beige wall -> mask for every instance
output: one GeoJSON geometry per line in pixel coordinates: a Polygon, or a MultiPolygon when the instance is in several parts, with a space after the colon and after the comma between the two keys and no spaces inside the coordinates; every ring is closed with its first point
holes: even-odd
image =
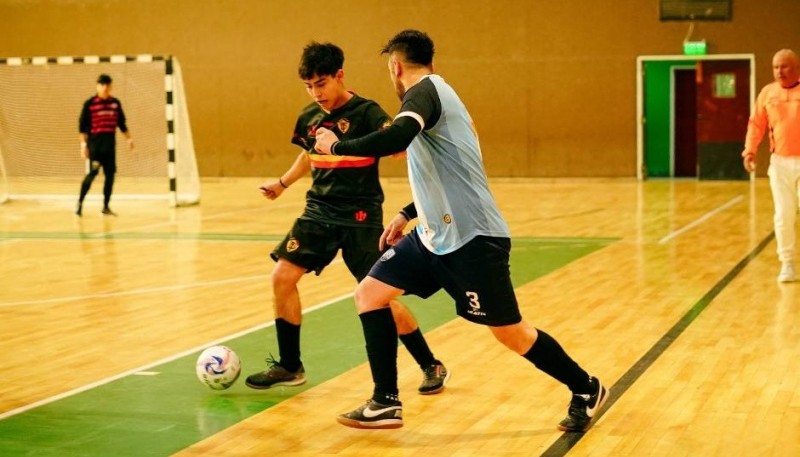
{"type": "MultiPolygon", "coordinates": [[[[403,28],[417,28],[427,31],[437,43],[436,70],[456,88],[470,109],[478,127],[490,176],[635,176],[635,60],[638,55],[679,54],[689,24],[676,22],[659,23],[657,0],[540,1],[435,0],[396,2],[361,0],[334,2],[304,2],[265,0],[0,0],[0,56],[148,54],[171,54],[181,60],[200,170],[202,176],[275,176],[289,166],[298,151],[288,142],[298,110],[309,100],[295,72],[302,47],[310,40],[335,42],[346,51],[345,73],[350,88],[381,103],[391,114],[400,106],[388,81],[384,59],[377,53],[384,41],[403,28]]],[[[771,80],[769,64],[773,51],[785,47],[800,49],[800,0],[734,0],[733,22],[698,22],[692,38],[708,40],[711,53],[755,53],[758,88],[771,80]]],[[[385,160],[384,175],[404,174],[403,162],[385,160]]]]}

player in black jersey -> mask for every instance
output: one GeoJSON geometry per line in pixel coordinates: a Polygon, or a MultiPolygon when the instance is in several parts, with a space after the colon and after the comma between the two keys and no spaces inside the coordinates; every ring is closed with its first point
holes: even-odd
{"type": "MultiPolygon", "coordinates": [[[[284,239],[270,255],[277,263],[272,275],[277,334],[280,360],[268,359],[268,369],[248,376],[245,384],[256,389],[300,385],[306,382],[305,371],[300,356],[300,332],[302,313],[297,286],[303,275],[313,271],[318,275],[334,258],[340,249],[345,263],[357,281],[361,281],[382,254],[378,247],[383,228],[382,202],[385,198],[379,181],[378,158],[321,155],[314,151],[316,128],[323,127],[336,131],[342,138],[357,138],[390,125],[390,118],[378,104],[348,91],[344,84],[343,51],[334,44],[312,42],[303,51],[299,69],[299,76],[314,101],[302,110],[296,123],[291,142],[303,149],[289,169],[278,180],[265,182],[259,187],[262,194],[271,200],[279,197],[283,191],[311,171],[313,186],[307,191],[305,209],[284,239]]],[[[442,392],[450,375],[443,364],[433,356],[411,312],[399,302],[392,301],[391,309],[400,339],[423,370],[423,381],[418,390],[422,395],[442,392]]]]}
{"type": "Polygon", "coordinates": [[[109,202],[111,197],[116,169],[116,131],[118,127],[128,141],[129,148],[133,151],[134,145],[126,123],[126,118],[120,101],[111,95],[112,79],[108,74],[101,74],[97,81],[97,95],[90,97],[83,105],[79,120],[79,127],[81,146],[81,153],[84,159],[90,159],[89,171],[82,182],[76,214],[81,217],[83,201],[100,169],[102,166],[105,177],[104,188],[104,201],[102,215],[116,215],[109,207],[109,202]]]}

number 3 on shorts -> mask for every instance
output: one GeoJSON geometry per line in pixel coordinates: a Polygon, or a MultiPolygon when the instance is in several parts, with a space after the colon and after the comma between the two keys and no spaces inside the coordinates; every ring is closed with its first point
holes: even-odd
{"type": "Polygon", "coordinates": [[[466,295],[468,297],[470,306],[474,309],[480,309],[480,304],[478,294],[474,292],[468,291],[467,290],[466,295]]]}

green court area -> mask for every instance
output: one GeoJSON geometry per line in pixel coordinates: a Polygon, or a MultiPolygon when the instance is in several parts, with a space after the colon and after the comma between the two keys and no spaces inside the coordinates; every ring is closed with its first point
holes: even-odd
{"type": "MultiPolygon", "coordinates": [[[[309,383],[299,387],[258,391],[247,388],[241,379],[227,391],[213,391],[197,382],[194,365],[199,352],[147,369],[150,375],[131,375],[7,418],[0,422],[0,456],[168,456],[266,409],[366,362],[363,337],[352,299],[346,299],[315,310],[304,315],[302,346],[303,361],[309,373],[309,383]]],[[[534,280],[612,243],[614,239],[537,238],[514,240],[511,257],[512,280],[517,287],[534,280]]],[[[235,350],[242,360],[243,375],[263,367],[267,349],[277,353],[274,329],[271,326],[222,342],[235,350]]],[[[403,300],[413,311],[426,332],[457,318],[450,298],[441,292],[427,300],[407,296],[403,300]]],[[[58,367],[67,377],[70,367],[58,367]]]]}

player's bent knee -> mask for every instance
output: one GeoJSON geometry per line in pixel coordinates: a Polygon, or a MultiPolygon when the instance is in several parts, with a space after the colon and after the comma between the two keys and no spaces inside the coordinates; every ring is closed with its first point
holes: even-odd
{"type": "Polygon", "coordinates": [[[274,290],[283,289],[294,289],[305,272],[303,268],[281,259],[276,266],[271,275],[272,283],[274,290]]]}
{"type": "Polygon", "coordinates": [[[524,354],[529,351],[536,339],[536,329],[524,322],[505,326],[493,327],[489,327],[496,339],[511,350],[519,354],[524,354]]]}
{"type": "Polygon", "coordinates": [[[397,289],[386,284],[369,276],[360,282],[355,292],[354,298],[358,314],[386,307],[395,298],[402,294],[402,290],[397,289]]]}

